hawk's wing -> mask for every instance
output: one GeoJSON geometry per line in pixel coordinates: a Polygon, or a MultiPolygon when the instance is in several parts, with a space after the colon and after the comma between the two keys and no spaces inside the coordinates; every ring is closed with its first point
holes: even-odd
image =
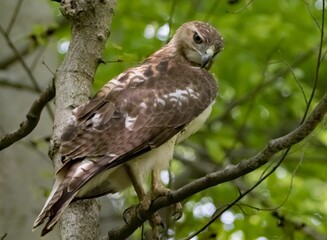
{"type": "Polygon", "coordinates": [[[159,146],[171,138],[207,108],[215,98],[217,86],[211,74],[199,67],[185,67],[180,64],[169,63],[164,61],[156,65],[149,64],[130,69],[111,81],[89,102],[74,111],[75,119],[65,130],[62,138],[61,153],[64,158],[63,162],[78,159],[101,157],[113,158],[117,159],[109,163],[111,168],[133,158],[143,152],[159,146]]]}
{"type": "Polygon", "coordinates": [[[119,165],[163,144],[175,135],[200,114],[213,102],[217,91],[216,83],[212,75],[205,70],[198,67],[193,67],[170,61],[163,61],[157,64],[144,64],[126,71],[105,85],[90,102],[76,109],[73,113],[74,117],[64,131],[62,138],[61,152],[64,165],[57,174],[63,175],[63,179],[49,200],[36,221],[34,227],[42,223],[46,217],[50,218],[43,234],[50,230],[60,216],[63,210],[75,196],[79,189],[95,176],[103,171],[119,165]],[[88,163],[83,164],[83,159],[92,159],[88,163]]]}

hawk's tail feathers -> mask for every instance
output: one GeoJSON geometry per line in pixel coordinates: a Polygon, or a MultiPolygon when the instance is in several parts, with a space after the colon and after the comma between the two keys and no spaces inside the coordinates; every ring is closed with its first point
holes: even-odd
{"type": "Polygon", "coordinates": [[[52,191],[41,212],[37,218],[36,219],[33,225],[33,231],[40,225],[48,218],[47,222],[44,227],[41,233],[41,236],[43,236],[52,230],[52,229],[58,221],[66,208],[69,204],[74,198],[77,193],[77,192],[71,194],[67,194],[66,190],[65,192],[65,187],[60,180],[56,180],[55,184],[52,191]]]}
{"type": "Polygon", "coordinates": [[[51,192],[41,212],[35,221],[33,225],[33,229],[37,228],[40,225],[47,220],[44,228],[41,234],[42,236],[51,231],[60,218],[64,211],[73,200],[83,186],[95,175],[101,170],[103,166],[94,161],[89,160],[85,160],[72,164],[64,165],[56,174],[56,180],[51,192]]]}
{"type": "MultiPolygon", "coordinates": [[[[64,211],[77,195],[82,194],[80,191],[90,180],[98,174],[105,170],[115,167],[117,163],[115,158],[111,158],[107,156],[103,156],[105,157],[97,159],[97,161],[90,159],[85,159],[81,161],[72,162],[72,161],[66,164],[60,169],[56,172],[56,180],[51,192],[41,212],[35,221],[32,229],[38,228],[37,227],[47,220],[44,228],[41,234],[42,236],[51,231],[60,218],[64,211]]],[[[88,186],[84,189],[87,193],[88,186]]]]}

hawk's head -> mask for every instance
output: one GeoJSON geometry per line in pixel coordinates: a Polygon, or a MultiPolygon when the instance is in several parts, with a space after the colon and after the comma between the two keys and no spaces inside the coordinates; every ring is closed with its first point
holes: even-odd
{"type": "Polygon", "coordinates": [[[182,54],[186,59],[188,61],[194,65],[199,66],[203,68],[209,69],[211,67],[212,61],[215,56],[218,52],[222,51],[224,46],[223,39],[219,32],[212,26],[205,22],[195,21],[184,23],[177,31],[171,42],[175,44],[178,52],[182,54]]]}

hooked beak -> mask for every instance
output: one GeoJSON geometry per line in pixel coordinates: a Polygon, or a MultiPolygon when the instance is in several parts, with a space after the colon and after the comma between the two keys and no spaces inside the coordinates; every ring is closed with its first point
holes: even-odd
{"type": "Polygon", "coordinates": [[[213,46],[209,46],[211,47],[207,48],[205,52],[203,52],[205,53],[201,55],[201,68],[205,68],[208,63],[212,60],[214,53],[213,46]]]}

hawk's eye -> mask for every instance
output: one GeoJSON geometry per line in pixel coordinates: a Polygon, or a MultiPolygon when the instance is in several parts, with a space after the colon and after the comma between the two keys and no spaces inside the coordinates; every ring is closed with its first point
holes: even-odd
{"type": "Polygon", "coordinates": [[[202,38],[199,36],[197,32],[195,32],[193,36],[193,39],[195,43],[199,44],[203,42],[202,38]]]}

